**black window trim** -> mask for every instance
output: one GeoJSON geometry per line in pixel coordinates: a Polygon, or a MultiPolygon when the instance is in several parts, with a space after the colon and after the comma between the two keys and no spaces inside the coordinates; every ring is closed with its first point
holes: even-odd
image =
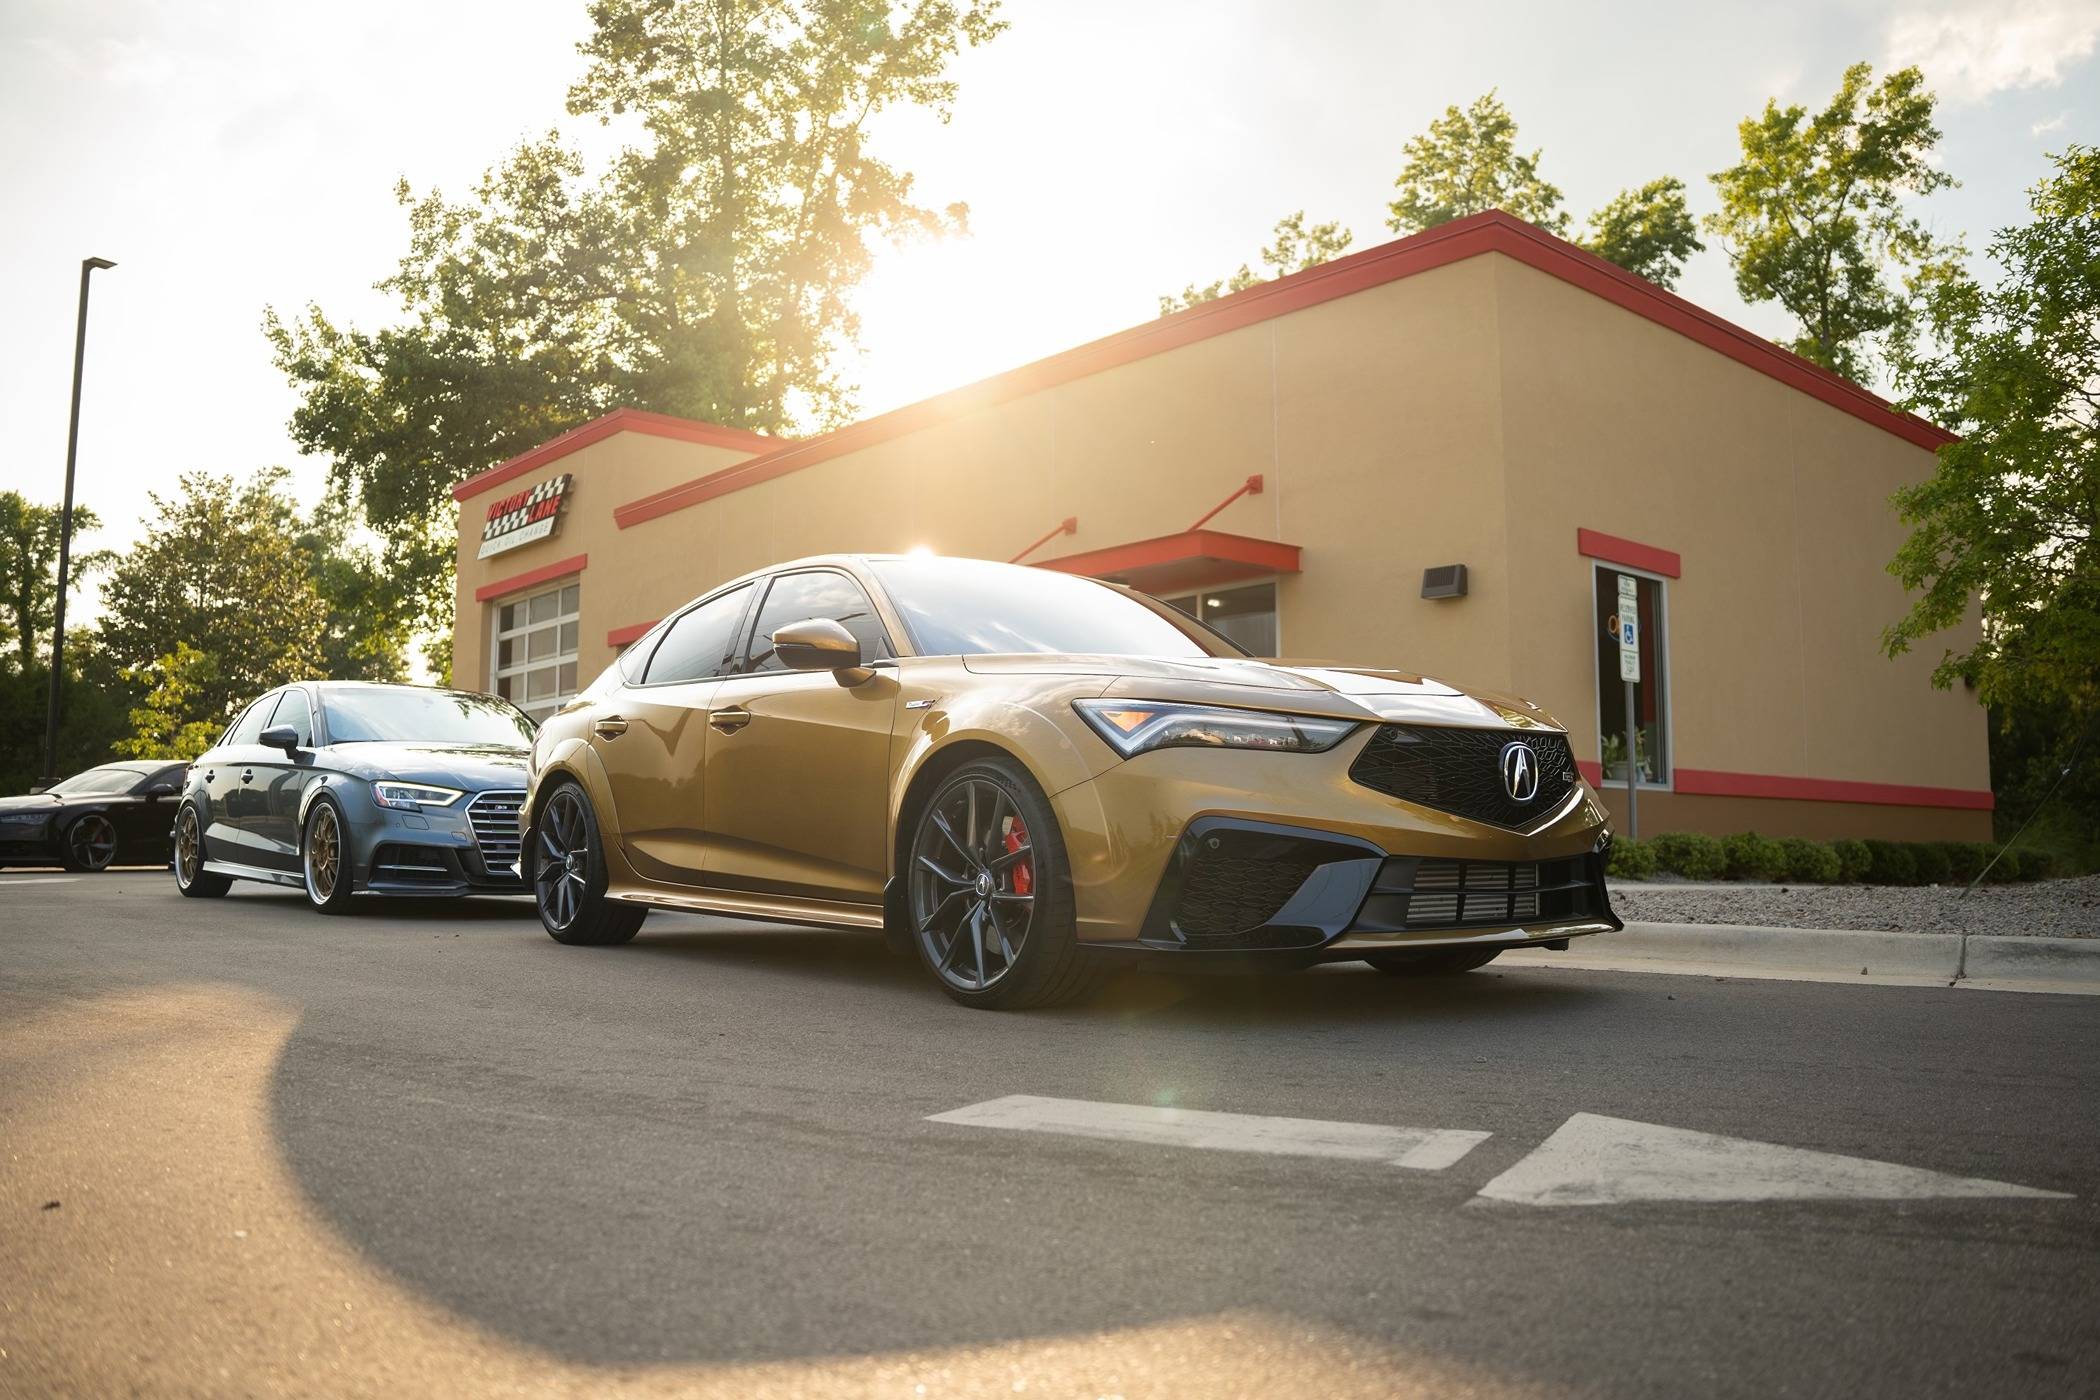
{"type": "Polygon", "coordinates": [[[725,678],[740,672],[730,669],[715,676],[658,681],[648,679],[656,651],[683,617],[743,587],[750,593],[731,633],[733,650],[751,623],[760,591],[758,584],[766,582],[769,575],[756,579],[741,579],[694,600],[659,623],[650,636],[649,655],[642,660],[642,680],[629,681],[622,672],[623,685],[633,689],[658,688],[679,685],[688,685],[725,678]]]}
{"type": "Polygon", "coordinates": [[[863,657],[863,665],[879,665],[900,655],[895,641],[868,584],[846,570],[833,565],[817,565],[780,570],[763,577],[764,589],[757,591],[753,602],[741,624],[741,640],[737,667],[725,675],[735,677],[765,674],[752,668],[752,651],[758,614],[775,583],[790,576],[806,574],[830,574],[844,579],[858,589],[869,603],[869,614],[880,631],[888,657],[871,660],[863,657]]]}

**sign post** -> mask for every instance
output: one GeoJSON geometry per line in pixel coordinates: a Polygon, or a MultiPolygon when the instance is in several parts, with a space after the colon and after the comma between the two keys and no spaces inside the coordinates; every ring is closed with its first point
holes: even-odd
{"type": "Polygon", "coordinates": [[[1624,743],[1628,805],[1628,839],[1638,839],[1637,791],[1639,783],[1638,718],[1636,703],[1636,686],[1641,677],[1638,625],[1638,581],[1634,576],[1617,575],[1618,600],[1617,633],[1621,679],[1624,687],[1625,722],[1624,743]]]}

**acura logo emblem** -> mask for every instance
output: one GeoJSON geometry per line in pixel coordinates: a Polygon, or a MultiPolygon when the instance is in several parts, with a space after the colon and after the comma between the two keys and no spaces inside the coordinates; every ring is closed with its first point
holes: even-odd
{"type": "Polygon", "coordinates": [[[1528,743],[1520,740],[1505,744],[1500,755],[1501,777],[1508,796],[1517,803],[1526,803],[1537,797],[1539,777],[1535,753],[1528,743]]]}

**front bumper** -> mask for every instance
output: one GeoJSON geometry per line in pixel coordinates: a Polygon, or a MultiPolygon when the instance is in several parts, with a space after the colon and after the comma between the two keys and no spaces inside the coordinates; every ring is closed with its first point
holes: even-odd
{"type": "Polygon", "coordinates": [[[508,791],[471,794],[455,806],[411,812],[382,808],[364,798],[363,813],[349,812],[355,889],[372,894],[435,897],[480,894],[519,894],[527,890],[516,869],[519,842],[516,813],[523,794],[508,791]]]}
{"type": "Polygon", "coordinates": [[[1603,881],[1606,812],[1582,782],[1523,831],[1493,826],[1390,797],[1350,779],[1349,768],[1364,740],[1354,738],[1327,755],[1290,755],[1183,749],[1142,754],[1054,797],[1072,868],[1080,938],[1089,944],[1158,950],[1207,958],[1255,955],[1309,961],[1348,959],[1376,951],[1441,946],[1524,946],[1618,929],[1603,881]]]}

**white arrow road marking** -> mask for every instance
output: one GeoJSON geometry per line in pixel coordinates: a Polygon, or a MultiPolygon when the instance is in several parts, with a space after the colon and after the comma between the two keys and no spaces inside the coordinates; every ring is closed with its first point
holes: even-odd
{"type": "Polygon", "coordinates": [[[1941,1197],[2008,1197],[2069,1199],[2068,1194],[1979,1179],[1959,1177],[1900,1165],[1583,1113],[1571,1117],[1540,1146],[1488,1183],[1479,1194],[1483,1198],[1540,1206],[1612,1204],[1645,1201],[1737,1202],[1800,1199],[1917,1199],[1941,1197]]]}
{"type": "Polygon", "coordinates": [[[1242,1152],[1371,1160],[1419,1170],[1437,1170],[1453,1165],[1490,1133],[1469,1130],[1413,1128],[1101,1102],[1026,1095],[1012,1095],[929,1116],[928,1121],[1242,1152]]]}

